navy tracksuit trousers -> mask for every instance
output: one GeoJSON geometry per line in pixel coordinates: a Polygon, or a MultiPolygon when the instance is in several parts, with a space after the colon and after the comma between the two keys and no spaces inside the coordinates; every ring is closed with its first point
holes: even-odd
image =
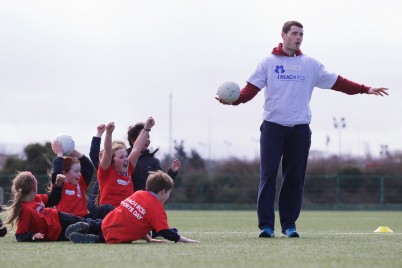
{"type": "Polygon", "coordinates": [[[274,207],[276,188],[276,180],[278,173],[279,165],[282,159],[282,182],[280,191],[278,204],[280,220],[282,232],[291,227],[296,227],[295,223],[299,216],[301,208],[306,168],[309,151],[311,143],[311,131],[308,124],[298,125],[291,127],[286,127],[272,122],[264,121],[260,128],[261,133],[260,140],[260,181],[257,204],[258,224],[260,229],[268,227],[274,230],[275,215],[274,211],[274,207]]]}

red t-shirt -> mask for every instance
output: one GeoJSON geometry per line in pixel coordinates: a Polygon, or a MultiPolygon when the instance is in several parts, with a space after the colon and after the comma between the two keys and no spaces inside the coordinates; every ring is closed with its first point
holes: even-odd
{"type": "Polygon", "coordinates": [[[66,181],[64,182],[62,192],[62,197],[59,203],[55,208],[62,212],[68,213],[82,217],[88,214],[86,197],[84,192],[89,188],[81,174],[77,185],[75,185],[66,181]]]}
{"type": "Polygon", "coordinates": [[[134,171],[134,167],[133,167],[130,162],[127,175],[123,175],[117,172],[111,164],[105,171],[100,165],[97,173],[99,183],[100,193],[100,205],[109,204],[116,208],[121,204],[119,203],[134,193],[132,182],[131,175],[134,171]]]}
{"type": "Polygon", "coordinates": [[[166,212],[164,206],[156,196],[150,192],[142,191],[137,191],[122,202],[120,206],[116,208],[105,217],[102,223],[102,230],[106,243],[123,243],[135,241],[144,237],[153,229],[158,232],[165,229],[169,229],[166,212]]]}
{"type": "Polygon", "coordinates": [[[29,232],[37,233],[41,233],[45,236],[43,240],[48,241],[57,241],[62,229],[61,226],[57,210],[52,208],[45,208],[45,205],[48,201],[48,194],[36,194],[35,199],[29,202],[21,202],[21,210],[18,218],[16,234],[21,234],[29,232]]]}

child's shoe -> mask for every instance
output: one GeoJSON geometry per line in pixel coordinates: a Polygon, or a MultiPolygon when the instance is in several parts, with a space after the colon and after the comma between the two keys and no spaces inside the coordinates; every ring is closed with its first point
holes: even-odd
{"type": "Polygon", "coordinates": [[[72,234],[74,232],[83,233],[87,233],[89,228],[89,224],[85,222],[77,222],[77,223],[69,225],[66,230],[65,233],[66,238],[69,238],[70,234],[72,234]]]}
{"type": "Polygon", "coordinates": [[[99,242],[99,238],[97,235],[91,234],[84,234],[82,233],[74,232],[69,235],[69,240],[75,243],[94,243],[99,242]]]}

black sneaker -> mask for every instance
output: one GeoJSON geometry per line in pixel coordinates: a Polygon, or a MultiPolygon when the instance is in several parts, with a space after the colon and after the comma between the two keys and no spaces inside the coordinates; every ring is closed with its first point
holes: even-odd
{"type": "Polygon", "coordinates": [[[97,235],[91,234],[84,234],[82,233],[74,232],[69,235],[69,240],[75,243],[94,243],[99,242],[99,238],[97,235]]]}
{"type": "Polygon", "coordinates": [[[69,225],[66,230],[65,233],[66,238],[69,238],[70,234],[74,233],[72,232],[87,233],[89,229],[89,224],[85,222],[77,222],[77,223],[69,225]]]}

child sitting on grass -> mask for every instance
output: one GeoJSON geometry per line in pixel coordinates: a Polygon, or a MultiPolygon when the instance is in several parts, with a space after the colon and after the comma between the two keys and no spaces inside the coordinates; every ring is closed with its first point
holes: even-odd
{"type": "Polygon", "coordinates": [[[144,239],[148,242],[163,242],[165,241],[150,238],[148,234],[151,230],[155,230],[165,239],[176,242],[193,243],[200,242],[179,235],[177,230],[169,228],[166,211],[165,212],[164,204],[168,199],[174,183],[171,177],[162,171],[151,172],[146,183],[146,191],[137,191],[129,197],[122,201],[120,205],[107,215],[102,222],[99,221],[90,223],[86,222],[80,222],[69,226],[66,231],[66,236],[72,241],[76,243],[84,243],[105,242],[110,244],[125,243],[129,243],[140,239],[144,239]],[[90,232],[91,229],[97,231],[93,233],[90,232]]]}
{"type": "MultiPolygon", "coordinates": [[[[11,229],[17,224],[15,235],[18,242],[25,242],[42,240],[47,241],[60,241],[67,240],[65,236],[65,231],[68,226],[76,222],[87,221],[84,218],[61,212],[53,208],[51,208],[59,203],[61,198],[61,193],[65,179],[65,176],[61,174],[57,175],[55,183],[52,188],[51,192],[46,194],[37,194],[37,181],[34,175],[28,171],[18,172],[16,176],[13,180],[12,188],[13,200],[12,204],[7,208],[7,219],[5,223],[11,224],[11,229]]],[[[96,222],[89,219],[92,222],[96,222]]]]}
{"type": "Polygon", "coordinates": [[[65,156],[60,142],[54,141],[52,145],[52,148],[57,157],[53,160],[53,170],[51,175],[52,179],[52,183],[54,185],[57,175],[64,174],[66,179],[63,185],[62,197],[59,203],[55,208],[60,211],[63,212],[86,218],[97,219],[103,219],[110,211],[114,209],[112,205],[106,204],[101,206],[97,206],[88,214],[87,203],[85,193],[92,179],[94,167],[89,159],[79,151],[75,150],[69,156],[65,156]]]}

